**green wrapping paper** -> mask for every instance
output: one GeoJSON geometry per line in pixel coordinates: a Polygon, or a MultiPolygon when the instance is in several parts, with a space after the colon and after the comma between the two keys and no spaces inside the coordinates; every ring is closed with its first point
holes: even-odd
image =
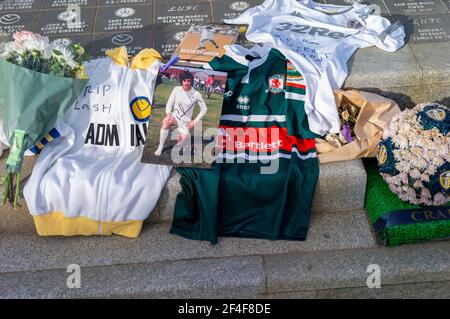
{"type": "MultiPolygon", "coordinates": [[[[7,161],[6,168],[7,175],[4,179],[3,205],[9,197],[12,202],[11,189],[13,176],[19,177],[25,151],[43,138],[54,126],[58,119],[62,118],[65,113],[76,100],[86,86],[88,80],[60,77],[37,72],[8,62],[0,58],[0,111],[5,134],[11,147],[11,151],[7,161]]],[[[16,208],[19,179],[16,183],[16,193],[13,199],[16,208]]]]}

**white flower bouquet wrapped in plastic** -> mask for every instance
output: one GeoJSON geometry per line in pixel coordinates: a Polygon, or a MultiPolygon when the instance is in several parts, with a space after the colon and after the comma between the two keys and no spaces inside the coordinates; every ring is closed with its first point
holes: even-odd
{"type": "Polygon", "coordinates": [[[11,148],[6,164],[6,175],[3,180],[4,189],[3,200],[4,205],[8,199],[16,206],[19,189],[20,173],[25,150],[29,148],[42,139],[53,127],[58,119],[62,118],[65,113],[82,92],[87,83],[86,75],[83,64],[85,53],[83,48],[78,45],[66,45],[56,42],[50,42],[48,38],[25,31],[14,34],[14,41],[0,43],[0,112],[4,136],[11,148]],[[16,178],[16,186],[14,191],[12,182],[16,178]]]}

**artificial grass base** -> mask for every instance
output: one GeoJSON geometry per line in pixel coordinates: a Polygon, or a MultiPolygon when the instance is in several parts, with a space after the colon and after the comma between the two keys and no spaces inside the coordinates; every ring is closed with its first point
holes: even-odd
{"type": "MultiPolygon", "coordinates": [[[[394,211],[404,210],[405,214],[410,214],[416,210],[420,210],[424,207],[408,204],[399,199],[397,195],[392,193],[380,174],[376,160],[369,159],[364,161],[367,174],[367,186],[365,204],[365,208],[368,213],[370,221],[373,226],[384,214],[394,211]]],[[[439,239],[450,238],[450,219],[444,220],[430,220],[412,224],[396,225],[384,228],[377,233],[379,240],[388,246],[396,246],[404,244],[416,243],[430,240],[439,239]]],[[[443,206],[442,209],[450,214],[449,210],[450,206],[443,206]]]]}

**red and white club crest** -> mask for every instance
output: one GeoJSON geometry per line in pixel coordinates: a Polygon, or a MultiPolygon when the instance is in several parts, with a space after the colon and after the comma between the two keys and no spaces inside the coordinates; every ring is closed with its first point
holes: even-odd
{"type": "Polygon", "coordinates": [[[269,78],[268,83],[268,91],[274,93],[280,93],[284,92],[284,84],[285,82],[284,75],[278,74],[279,75],[274,75],[269,78]]]}

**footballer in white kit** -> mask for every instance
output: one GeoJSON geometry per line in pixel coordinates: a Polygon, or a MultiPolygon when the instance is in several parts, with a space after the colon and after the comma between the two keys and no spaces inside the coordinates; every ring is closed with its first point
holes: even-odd
{"type": "Polygon", "coordinates": [[[215,47],[216,48],[218,48],[218,46],[214,39],[216,34],[218,30],[217,29],[212,27],[213,26],[207,26],[202,28],[200,41],[200,45],[199,49],[205,49],[206,42],[208,41],[212,43],[215,47]]]}
{"type": "Polygon", "coordinates": [[[204,116],[207,112],[207,107],[200,93],[193,88],[192,86],[194,78],[193,74],[188,71],[186,71],[180,75],[181,86],[178,86],[173,89],[166,104],[166,117],[164,118],[162,127],[160,131],[160,142],[155,154],[156,156],[160,156],[163,150],[164,144],[169,134],[169,129],[173,126],[177,127],[179,133],[178,138],[178,145],[183,145],[186,139],[190,134],[189,130],[195,126],[204,116]],[[196,105],[199,105],[200,111],[194,120],[192,120],[193,112],[196,105]]]}

